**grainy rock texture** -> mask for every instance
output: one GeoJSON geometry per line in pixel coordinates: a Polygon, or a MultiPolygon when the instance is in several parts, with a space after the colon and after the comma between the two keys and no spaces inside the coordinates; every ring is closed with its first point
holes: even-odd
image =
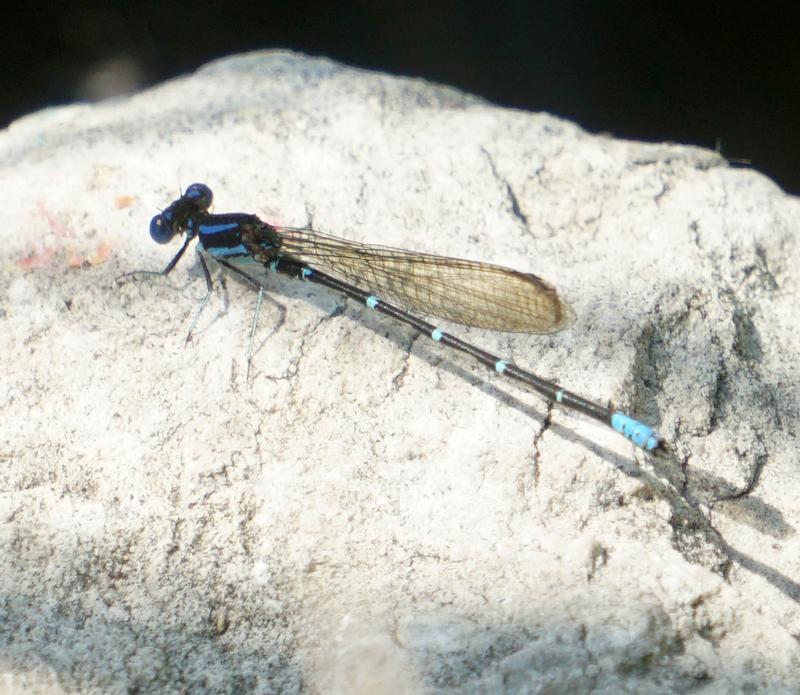
{"type": "Polygon", "coordinates": [[[800,689],[800,585],[798,417],[798,204],[756,171],[731,167],[717,154],[697,148],[628,142],[597,136],[551,116],[502,109],[446,88],[280,52],[236,56],[131,98],[35,113],[0,133],[4,215],[0,239],[0,691],[58,693],[195,692],[674,692],[702,685],[706,692],[800,689]],[[454,332],[595,400],[611,402],[658,427],[670,449],[657,457],[644,454],[602,425],[554,407],[514,384],[323,288],[276,277],[261,313],[251,377],[245,381],[245,358],[255,293],[233,277],[220,281],[188,347],[183,342],[206,286],[192,253],[167,277],[116,284],[124,271],[163,268],[177,249],[150,242],[148,220],[195,180],[214,188],[217,212],[246,210],[276,223],[313,226],[348,238],[500,263],[546,277],[570,301],[578,317],[572,329],[550,336],[512,335],[458,328],[454,332]]]}

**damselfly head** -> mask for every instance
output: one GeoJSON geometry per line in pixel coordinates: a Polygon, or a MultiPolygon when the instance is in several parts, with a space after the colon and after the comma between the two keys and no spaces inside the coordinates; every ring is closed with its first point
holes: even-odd
{"type": "Polygon", "coordinates": [[[213,193],[209,187],[201,183],[194,183],[189,186],[181,197],[168,206],[162,213],[153,217],[150,224],[150,234],[152,239],[160,244],[169,243],[175,236],[186,232],[193,236],[189,227],[193,218],[197,215],[207,212],[213,200],[213,193]]]}

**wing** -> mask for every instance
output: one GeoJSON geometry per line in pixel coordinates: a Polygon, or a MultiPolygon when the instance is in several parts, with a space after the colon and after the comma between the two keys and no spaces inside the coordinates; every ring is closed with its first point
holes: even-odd
{"type": "Polygon", "coordinates": [[[496,265],[355,242],[307,229],[275,227],[281,239],[280,253],[376,295],[405,309],[461,324],[500,331],[540,333],[550,333],[562,330],[571,324],[575,314],[568,304],[560,299],[555,288],[539,277],[496,265]]]}

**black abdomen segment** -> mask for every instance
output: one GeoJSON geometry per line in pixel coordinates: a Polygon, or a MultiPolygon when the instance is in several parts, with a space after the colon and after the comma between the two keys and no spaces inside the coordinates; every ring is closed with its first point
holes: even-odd
{"type": "Polygon", "coordinates": [[[662,446],[662,441],[652,428],[629,416],[586,399],[492,354],[454,336],[424,320],[374,296],[368,292],[314,269],[290,260],[279,258],[270,263],[270,269],[334,289],[364,304],[374,310],[392,317],[412,327],[437,342],[467,354],[494,371],[522,382],[549,400],[582,413],[609,426],[638,446],[651,452],[662,446]]]}

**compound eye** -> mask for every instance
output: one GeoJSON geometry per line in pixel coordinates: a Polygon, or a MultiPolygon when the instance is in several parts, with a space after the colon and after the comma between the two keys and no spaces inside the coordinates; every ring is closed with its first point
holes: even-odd
{"type": "Polygon", "coordinates": [[[171,224],[170,224],[165,220],[163,215],[160,214],[153,217],[150,224],[150,234],[152,239],[159,244],[164,244],[169,243],[176,234],[171,224]]]}
{"type": "Polygon", "coordinates": [[[183,197],[186,199],[192,200],[193,204],[199,209],[206,210],[210,207],[213,199],[213,194],[210,188],[204,184],[200,183],[193,183],[186,190],[183,197]]]}

